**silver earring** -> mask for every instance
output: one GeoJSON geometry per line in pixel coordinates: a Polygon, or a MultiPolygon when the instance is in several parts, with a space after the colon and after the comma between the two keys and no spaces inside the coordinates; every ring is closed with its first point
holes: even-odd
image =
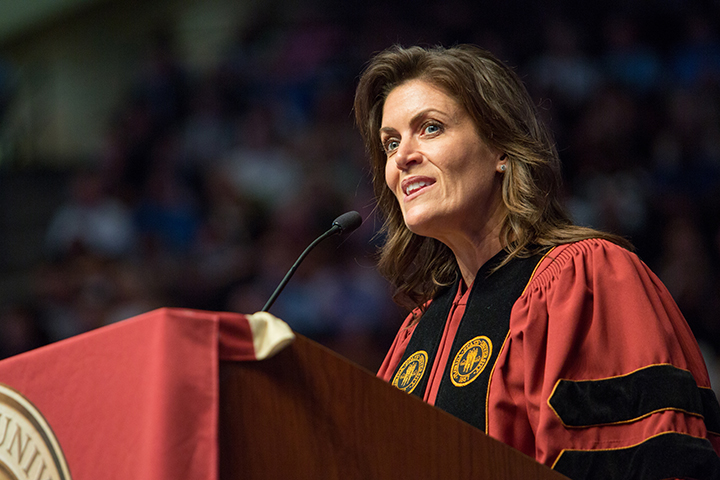
{"type": "Polygon", "coordinates": [[[500,171],[503,172],[507,171],[506,170],[506,165],[504,164],[503,163],[500,167],[500,171]]]}

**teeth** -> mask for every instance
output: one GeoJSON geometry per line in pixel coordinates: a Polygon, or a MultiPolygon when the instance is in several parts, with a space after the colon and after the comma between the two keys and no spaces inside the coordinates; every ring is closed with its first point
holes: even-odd
{"type": "Polygon", "coordinates": [[[409,195],[413,193],[419,189],[425,186],[429,185],[429,183],[422,181],[418,181],[410,184],[405,187],[405,195],[409,195]]]}

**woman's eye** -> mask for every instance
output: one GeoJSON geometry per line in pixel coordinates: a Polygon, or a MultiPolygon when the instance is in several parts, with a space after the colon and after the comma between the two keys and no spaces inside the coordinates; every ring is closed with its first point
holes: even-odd
{"type": "Polygon", "coordinates": [[[400,142],[394,139],[390,139],[384,142],[384,148],[386,152],[386,153],[390,153],[398,148],[400,142]]]}
{"type": "Polygon", "coordinates": [[[442,128],[438,125],[433,123],[427,125],[424,129],[424,133],[427,134],[433,134],[438,133],[441,129],[442,128]]]}

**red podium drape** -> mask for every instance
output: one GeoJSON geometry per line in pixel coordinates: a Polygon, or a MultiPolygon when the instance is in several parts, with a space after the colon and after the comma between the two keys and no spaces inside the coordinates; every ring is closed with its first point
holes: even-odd
{"type": "Polygon", "coordinates": [[[0,382],[17,390],[35,405],[49,423],[63,450],[73,479],[140,479],[181,478],[191,480],[217,480],[218,460],[217,446],[219,397],[218,373],[220,360],[246,360],[254,358],[252,335],[245,315],[176,309],[160,309],[69,339],[0,362],[0,382]]]}

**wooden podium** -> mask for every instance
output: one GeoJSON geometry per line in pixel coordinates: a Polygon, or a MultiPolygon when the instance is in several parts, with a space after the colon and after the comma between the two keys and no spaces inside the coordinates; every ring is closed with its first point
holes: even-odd
{"type": "Polygon", "coordinates": [[[254,338],[246,315],[176,309],[160,309],[0,362],[0,478],[91,480],[136,479],[142,480],[331,479],[560,479],[565,477],[449,415],[389,385],[318,344],[301,336],[271,359],[254,361],[254,338]],[[67,467],[68,475],[49,475],[53,461],[67,467]],[[31,436],[32,425],[45,428],[31,436]]]}
{"type": "Polygon", "coordinates": [[[397,389],[325,348],[299,335],[295,342],[274,357],[260,362],[221,362],[220,371],[220,478],[224,480],[248,479],[393,479],[410,478],[433,479],[566,479],[562,475],[492,438],[466,423],[397,389]]]}

